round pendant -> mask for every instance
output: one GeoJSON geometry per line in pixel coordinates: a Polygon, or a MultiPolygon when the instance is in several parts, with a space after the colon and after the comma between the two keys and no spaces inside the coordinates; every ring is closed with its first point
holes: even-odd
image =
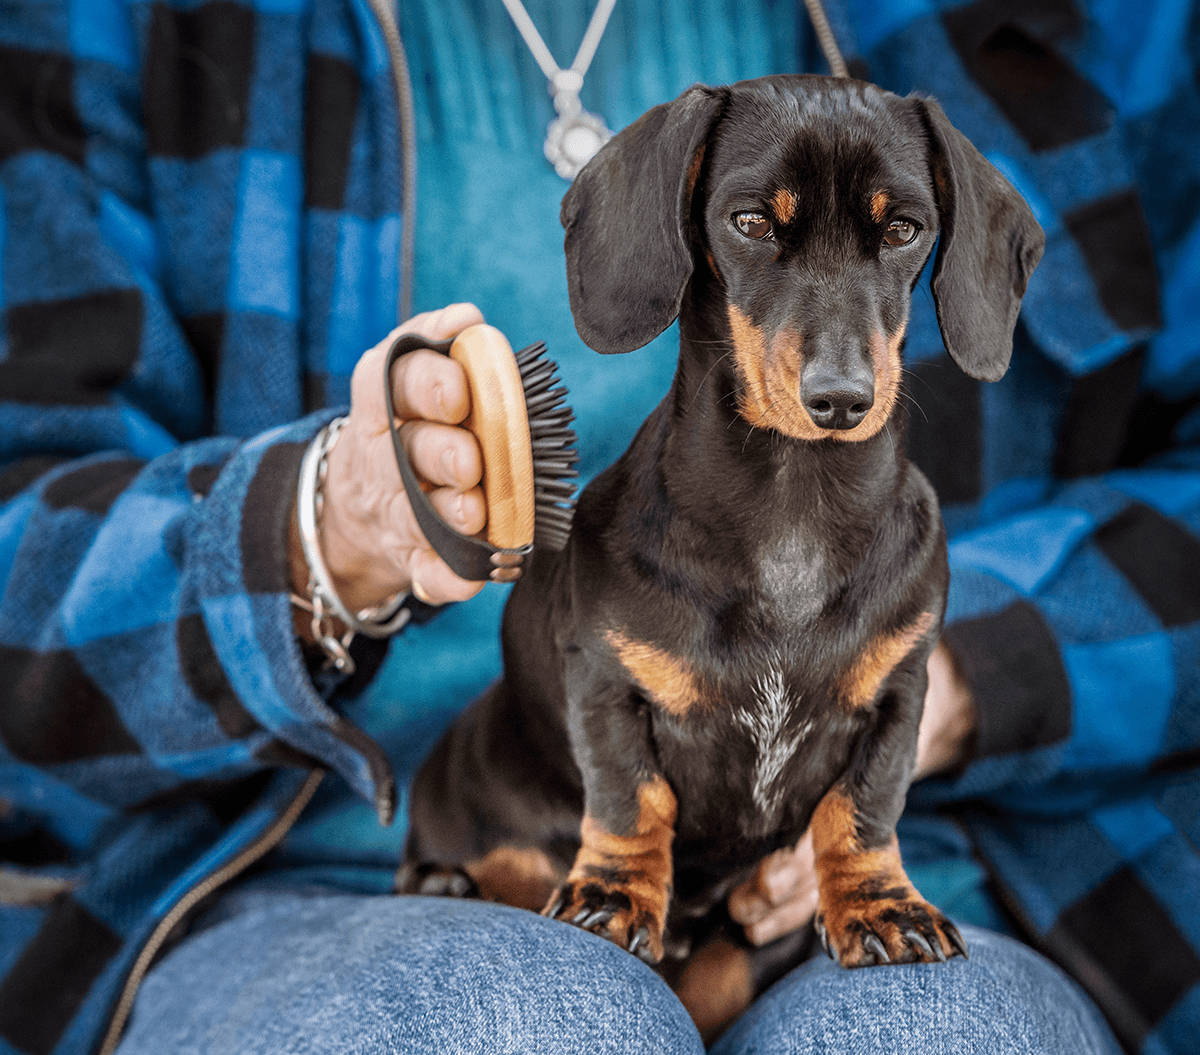
{"type": "Polygon", "coordinates": [[[544,147],[545,155],[560,176],[571,181],[584,166],[613,135],[599,116],[580,108],[563,114],[549,124],[544,147]]]}

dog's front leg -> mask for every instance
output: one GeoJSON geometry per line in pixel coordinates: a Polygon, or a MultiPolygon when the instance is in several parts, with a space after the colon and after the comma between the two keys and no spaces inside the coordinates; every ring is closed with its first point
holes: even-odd
{"type": "Polygon", "coordinates": [[[895,830],[903,805],[916,748],[916,737],[926,687],[925,662],[927,647],[909,656],[891,675],[876,701],[876,726],[859,745],[844,776],[822,797],[811,819],[819,894],[816,929],[828,953],[846,968],[884,963],[944,960],[966,954],[966,946],[954,925],[916,890],[902,866],[895,830]]]}
{"type": "Polygon", "coordinates": [[[584,813],[580,830],[581,845],[569,875],[552,897],[543,913],[599,934],[654,964],[663,956],[663,933],[672,885],[672,846],[677,805],[674,792],[653,761],[645,705],[626,678],[603,671],[578,669],[585,661],[568,662],[569,727],[573,750],[584,782],[584,813]]]}

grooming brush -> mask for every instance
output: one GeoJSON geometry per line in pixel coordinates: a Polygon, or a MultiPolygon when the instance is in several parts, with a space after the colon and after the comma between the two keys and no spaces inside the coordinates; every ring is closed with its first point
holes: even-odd
{"type": "Polygon", "coordinates": [[[385,392],[393,445],[404,485],[418,523],[433,548],[456,574],[469,581],[515,582],[535,547],[558,551],[565,545],[573,517],[577,455],[575,433],[569,428],[574,416],[566,401],[567,393],[541,341],[514,353],[502,332],[483,324],[468,328],[451,340],[438,342],[416,335],[402,335],[393,343],[385,363],[385,392]],[[398,357],[422,347],[450,356],[463,366],[469,385],[472,412],[463,425],[476,436],[482,450],[484,495],[487,508],[486,537],[464,535],[449,526],[437,513],[419,484],[398,434],[390,380],[392,367],[398,357]]]}

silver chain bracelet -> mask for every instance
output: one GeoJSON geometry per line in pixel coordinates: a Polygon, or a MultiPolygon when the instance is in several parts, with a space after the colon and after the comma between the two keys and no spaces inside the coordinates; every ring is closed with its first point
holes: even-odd
{"type": "Polygon", "coordinates": [[[293,593],[290,598],[293,604],[312,615],[312,635],[328,658],[328,663],[341,673],[352,675],[356,668],[348,649],[356,633],[377,639],[390,636],[405,626],[411,617],[411,611],[406,605],[410,593],[401,591],[380,605],[351,613],[337,594],[320,549],[320,527],[323,518],[324,490],[328,469],[328,457],[348,419],[344,416],[331,420],[314,438],[302,459],[297,495],[297,516],[303,552],[309,569],[308,599],[293,593]],[[346,632],[338,638],[333,623],[335,617],[347,627],[346,632]]]}

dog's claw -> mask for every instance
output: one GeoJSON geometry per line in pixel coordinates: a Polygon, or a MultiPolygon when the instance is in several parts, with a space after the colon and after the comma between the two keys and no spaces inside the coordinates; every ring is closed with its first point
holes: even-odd
{"type": "Polygon", "coordinates": [[[890,963],[891,959],[884,944],[877,935],[870,933],[863,940],[863,946],[876,957],[877,961],[881,963],[890,963]]]}
{"type": "Polygon", "coordinates": [[[904,931],[904,936],[909,943],[922,951],[929,960],[936,959],[944,963],[946,959],[939,942],[935,940],[934,945],[921,933],[913,929],[904,931]]]}
{"type": "Polygon", "coordinates": [[[545,915],[551,918],[558,918],[564,906],[565,900],[561,892],[545,911],[545,915]]]}
{"type": "Polygon", "coordinates": [[[600,909],[589,913],[589,909],[583,909],[573,918],[572,923],[585,930],[590,930],[596,926],[604,924],[613,918],[614,912],[608,909],[600,909]]]}
{"type": "Polygon", "coordinates": [[[628,945],[628,951],[648,963],[654,963],[653,955],[650,949],[648,928],[641,926],[634,934],[628,945]]]}
{"type": "Polygon", "coordinates": [[[441,865],[426,862],[405,862],[398,871],[394,883],[395,893],[441,897],[470,898],[479,896],[478,888],[472,877],[459,866],[441,865]]]}
{"type": "Polygon", "coordinates": [[[943,930],[954,949],[957,955],[961,955],[965,959],[969,959],[969,955],[966,944],[955,925],[948,920],[946,920],[943,926],[943,930]]]}
{"type": "Polygon", "coordinates": [[[837,958],[833,951],[828,938],[827,928],[825,926],[823,918],[819,916],[814,921],[814,926],[822,946],[828,957],[836,962],[837,958]]]}

